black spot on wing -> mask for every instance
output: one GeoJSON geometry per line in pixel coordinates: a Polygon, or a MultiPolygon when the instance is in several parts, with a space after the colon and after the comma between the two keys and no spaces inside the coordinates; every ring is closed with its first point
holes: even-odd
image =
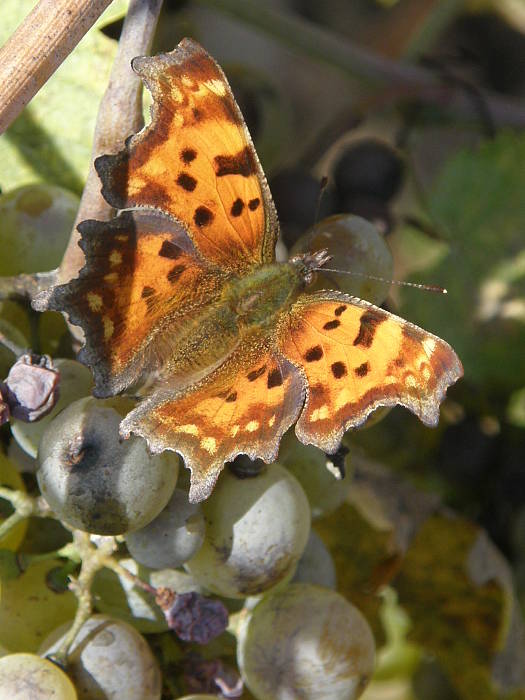
{"type": "Polygon", "coordinates": [[[268,389],[274,388],[283,384],[283,379],[279,368],[274,368],[268,373],[267,384],[268,389]]]}
{"type": "Polygon", "coordinates": [[[181,264],[177,264],[179,265],[176,265],[171,269],[167,275],[167,278],[170,283],[174,283],[178,278],[184,271],[187,268],[183,265],[181,264]]]}
{"type": "Polygon", "coordinates": [[[323,327],[324,330],[332,330],[340,326],[341,322],[337,319],[336,319],[329,321],[324,324],[323,327]]]}
{"type": "Polygon", "coordinates": [[[151,297],[154,293],[155,295],[155,289],[149,286],[144,286],[141,294],[142,298],[146,298],[151,297]]]}
{"type": "Polygon", "coordinates": [[[217,177],[222,177],[228,175],[239,175],[246,177],[256,173],[256,166],[254,158],[250,148],[247,146],[235,155],[219,155],[214,158],[215,166],[215,170],[217,177]]]}
{"type": "Polygon", "coordinates": [[[232,216],[237,217],[241,215],[244,208],[244,203],[242,199],[238,198],[237,198],[232,205],[231,209],[230,211],[232,216]]]}
{"type": "Polygon", "coordinates": [[[375,312],[371,310],[367,310],[362,315],[360,319],[360,328],[358,334],[354,340],[352,345],[356,346],[360,345],[366,348],[370,348],[373,342],[377,327],[385,320],[385,317],[379,315],[375,312]]]}
{"type": "Polygon", "coordinates": [[[177,259],[181,253],[181,249],[170,241],[164,240],[161,247],[159,252],[159,256],[171,259],[177,259]]]}
{"type": "Polygon", "coordinates": [[[213,214],[209,208],[205,206],[200,206],[195,209],[194,215],[194,221],[197,226],[201,228],[208,225],[212,222],[214,217],[213,214]]]}
{"type": "Polygon", "coordinates": [[[304,356],[304,358],[307,362],[311,362],[318,361],[323,357],[323,350],[321,346],[317,345],[307,350],[304,356]]]}
{"type": "Polygon", "coordinates": [[[197,180],[191,176],[186,173],[181,173],[177,179],[177,184],[185,190],[189,192],[194,191],[197,185],[197,180]]]}
{"type": "Polygon", "coordinates": [[[369,362],[366,361],[359,366],[353,369],[356,376],[363,377],[367,375],[370,370],[370,367],[369,362]]]}
{"type": "Polygon", "coordinates": [[[192,148],[186,148],[181,151],[180,156],[181,160],[186,164],[190,163],[195,159],[197,155],[196,151],[192,148]]]}
{"type": "Polygon", "coordinates": [[[258,370],[253,370],[246,375],[248,381],[253,382],[263,374],[265,373],[266,369],[266,365],[263,365],[263,366],[257,369],[258,370]]]}
{"type": "Polygon", "coordinates": [[[346,365],[340,361],[336,361],[331,365],[331,369],[333,376],[337,379],[339,379],[346,375],[347,373],[346,365]]]}

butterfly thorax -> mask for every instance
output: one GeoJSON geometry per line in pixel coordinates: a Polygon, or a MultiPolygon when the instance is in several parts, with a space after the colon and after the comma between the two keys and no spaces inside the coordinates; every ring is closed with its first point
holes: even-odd
{"type": "Polygon", "coordinates": [[[228,306],[235,314],[240,327],[258,327],[262,329],[267,326],[274,326],[277,317],[289,308],[305,284],[301,268],[293,262],[286,263],[273,263],[260,266],[245,276],[231,280],[226,286],[224,297],[228,306]]]}

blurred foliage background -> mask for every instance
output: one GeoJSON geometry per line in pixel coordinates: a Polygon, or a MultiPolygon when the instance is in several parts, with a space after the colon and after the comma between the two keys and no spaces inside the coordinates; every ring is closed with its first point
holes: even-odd
{"type": "MultiPolygon", "coordinates": [[[[394,278],[446,286],[449,296],[393,287],[385,307],[449,341],[464,363],[465,377],[448,392],[438,429],[429,431],[407,412],[396,408],[376,425],[347,436],[350,488],[346,503],[316,526],[335,559],[340,589],[365,612],[383,646],[381,672],[364,697],[403,700],[525,698],[525,643],[520,611],[525,604],[525,133],[525,2],[519,0],[272,0],[257,4],[235,0],[165,1],[153,52],[171,50],[184,35],[196,38],[223,66],[248,124],[279,211],[285,245],[290,249],[317,217],[346,213],[369,219],[388,242],[394,258],[394,278]],[[413,83],[410,66],[423,66],[430,81],[413,83]],[[320,181],[329,177],[318,208],[320,181]],[[358,59],[338,46],[361,50],[358,59]]],[[[80,195],[88,169],[95,116],[107,81],[127,2],[116,0],[0,140],[0,187],[5,195],[19,186],[42,181],[80,195]]],[[[34,5],[34,0],[2,0],[0,45],[34,5]]]]}

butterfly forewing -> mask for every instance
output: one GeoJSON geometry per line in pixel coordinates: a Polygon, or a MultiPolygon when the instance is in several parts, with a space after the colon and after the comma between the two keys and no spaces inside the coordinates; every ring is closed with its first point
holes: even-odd
{"type": "Polygon", "coordinates": [[[276,214],[264,175],[242,117],[223,72],[213,59],[194,41],[185,38],[173,52],[134,60],[133,66],[153,95],[152,123],[142,131],[129,139],[125,150],[116,156],[104,156],[96,160],[96,167],[103,183],[103,193],[108,202],[119,209],[138,206],[153,207],[167,213],[182,223],[202,255],[225,270],[241,272],[255,265],[273,260],[278,227],[276,214]]]}
{"type": "Polygon", "coordinates": [[[86,256],[86,265],[80,273],[79,278],[52,290],[47,301],[48,308],[66,311],[72,322],[81,325],[86,335],[86,343],[79,357],[94,370],[97,395],[105,396],[117,393],[138,379],[144,371],[153,372],[164,366],[170,348],[176,344],[178,332],[184,324],[217,297],[223,286],[222,273],[200,258],[183,230],[168,219],[146,212],[124,212],[110,222],[86,221],[79,226],[82,235],[81,244],[86,256]]]}

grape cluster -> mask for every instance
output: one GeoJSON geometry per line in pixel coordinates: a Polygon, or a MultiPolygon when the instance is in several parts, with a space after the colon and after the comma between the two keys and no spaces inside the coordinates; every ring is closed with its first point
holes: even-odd
{"type": "MultiPolygon", "coordinates": [[[[278,462],[268,465],[257,462],[244,470],[233,464],[225,468],[209,500],[197,505],[188,501],[189,477],[175,452],[152,456],[140,438],[119,439],[118,424],[135,402],[129,398],[96,399],[92,397],[91,372],[73,359],[58,356],[54,361],[60,376],[60,395],[51,411],[39,421],[10,420],[10,459],[0,454],[1,484],[40,497],[39,515],[61,522],[74,541],[52,553],[24,551],[27,520],[21,520],[0,541],[11,557],[0,561],[1,587],[0,620],[0,698],[51,698],[62,700],[123,697],[127,700],[159,700],[161,694],[160,666],[178,669],[171,680],[175,698],[238,697],[243,682],[256,700],[294,698],[329,698],[351,700],[362,694],[374,667],[374,638],[362,613],[336,591],[337,583],[331,552],[311,527],[312,521],[334,512],[346,498],[348,481],[339,479],[328,457],[318,449],[300,444],[291,430],[283,439],[278,462]],[[88,549],[107,555],[89,583],[87,594],[97,614],[78,619],[77,595],[88,549]],[[205,659],[193,658],[195,643],[205,643],[218,634],[205,659]],[[166,636],[177,637],[176,647],[165,658],[166,636]],[[68,642],[68,629],[80,620],[76,635],[68,642]],[[150,648],[144,635],[154,634],[150,648]],[[223,633],[230,613],[229,633],[223,633]],[[67,665],[62,666],[67,645],[67,665]]],[[[339,269],[354,269],[390,278],[393,264],[384,240],[369,223],[354,216],[343,215],[326,219],[296,241],[293,252],[329,247],[339,269]]],[[[388,289],[385,283],[340,276],[334,286],[382,302],[388,289]]],[[[49,325],[40,325],[46,343],[61,346],[49,325]]],[[[12,325],[26,335],[25,317],[11,316],[12,325]]],[[[58,197],[60,193],[42,186],[41,201],[58,197]]],[[[329,272],[317,284],[334,284],[329,272]]],[[[35,220],[34,243],[42,240],[35,220]]]]}

